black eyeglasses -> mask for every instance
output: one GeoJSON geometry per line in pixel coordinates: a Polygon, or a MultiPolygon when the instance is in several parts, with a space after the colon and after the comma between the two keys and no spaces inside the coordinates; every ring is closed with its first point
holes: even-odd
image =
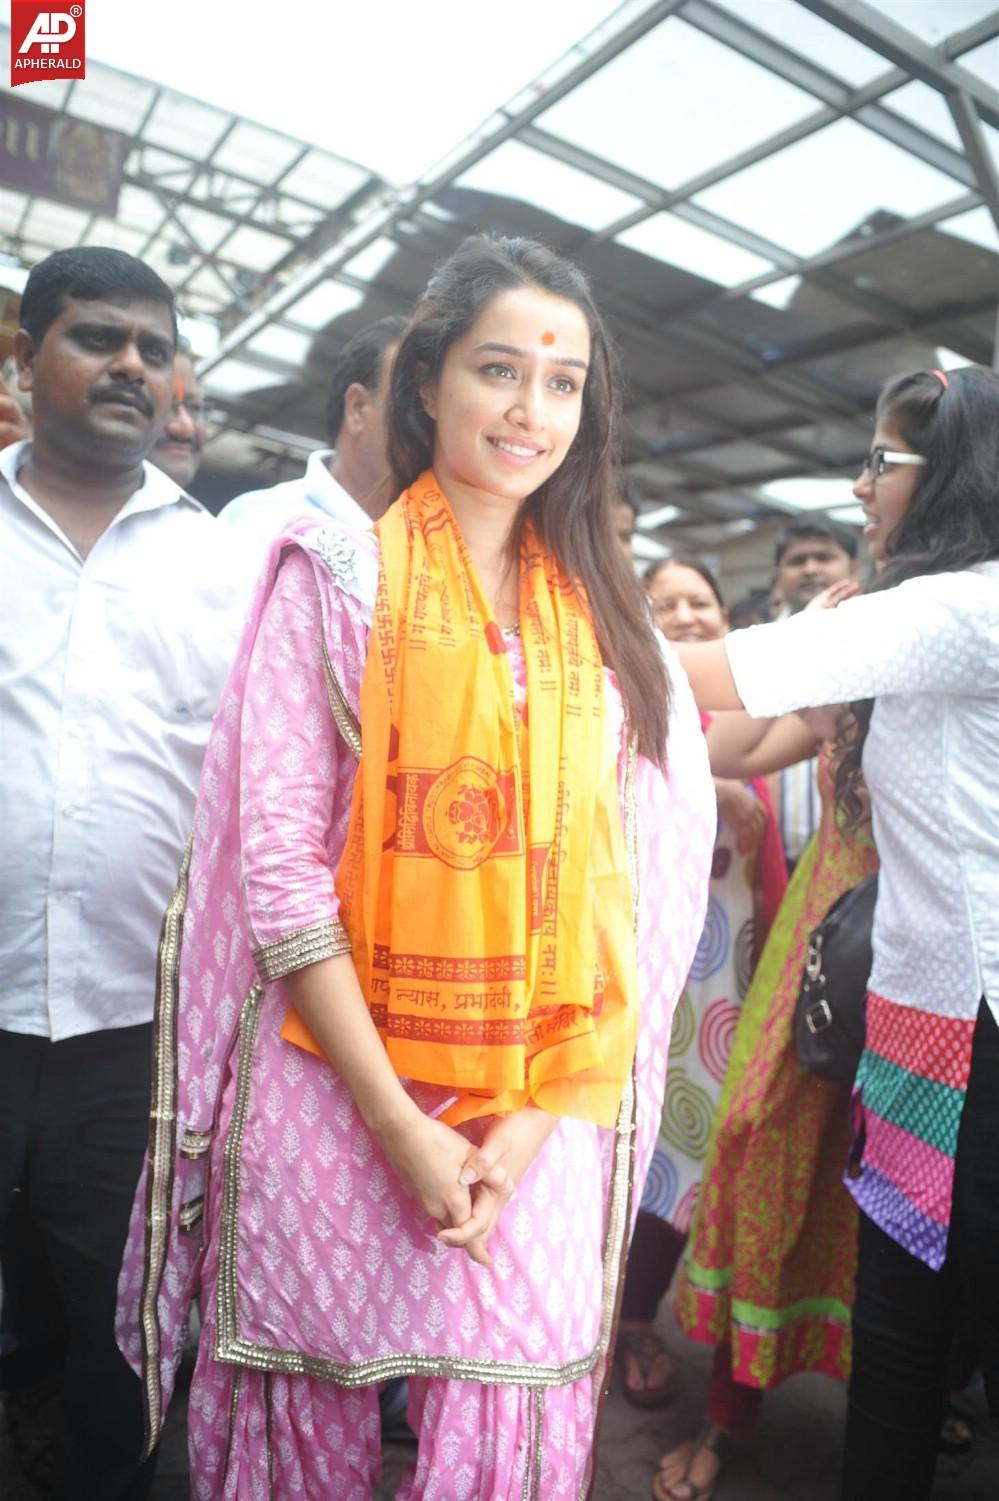
{"type": "Polygon", "coordinates": [[[861,473],[867,473],[873,481],[881,478],[890,466],[900,464],[905,465],[924,466],[927,461],[925,457],[917,454],[892,451],[880,446],[872,448],[862,462],[861,473]]]}

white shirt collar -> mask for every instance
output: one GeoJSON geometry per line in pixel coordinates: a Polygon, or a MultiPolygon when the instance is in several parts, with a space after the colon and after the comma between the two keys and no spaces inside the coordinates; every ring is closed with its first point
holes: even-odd
{"type": "MultiPolygon", "coordinates": [[[[196,499],[185,492],[161,470],[145,460],[142,466],[143,482],[114,516],[108,525],[115,526],[126,516],[156,509],[177,503],[201,511],[205,509],[196,499]]],[[[29,493],[19,481],[19,472],[29,457],[31,444],[29,439],[8,446],[0,452],[0,474],[17,500],[33,512],[43,523],[60,536],[64,536],[61,529],[49,514],[29,493]]]]}
{"type": "Polygon", "coordinates": [[[329,464],[335,457],[335,450],[316,450],[309,457],[303,479],[306,500],[325,514],[357,530],[369,530],[373,524],[370,516],[337,481],[330,471],[329,464]]]}

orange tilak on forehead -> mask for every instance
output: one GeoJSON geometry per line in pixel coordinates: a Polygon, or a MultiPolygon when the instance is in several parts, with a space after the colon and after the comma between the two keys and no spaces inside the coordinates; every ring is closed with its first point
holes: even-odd
{"type": "Polygon", "coordinates": [[[551,346],[555,341],[555,334],[550,331],[544,331],[541,336],[541,343],[545,346],[551,346]]]}
{"type": "Polygon", "coordinates": [[[179,402],[183,402],[186,397],[186,390],[183,378],[179,373],[175,373],[174,395],[174,399],[179,402]]]}

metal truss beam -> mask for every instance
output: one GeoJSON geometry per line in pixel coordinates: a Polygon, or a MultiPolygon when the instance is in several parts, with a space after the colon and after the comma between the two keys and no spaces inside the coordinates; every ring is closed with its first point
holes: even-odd
{"type": "Polygon", "coordinates": [[[988,147],[977,111],[970,97],[960,89],[947,94],[947,103],[962,140],[968,160],[974,172],[978,188],[999,232],[999,175],[988,147]]]}
{"type": "Polygon", "coordinates": [[[798,0],[808,9],[910,74],[943,93],[964,92],[973,101],[982,119],[999,129],[999,92],[971,71],[942,56],[939,48],[932,48],[911,32],[895,23],[881,10],[861,0],[798,0]]]}
{"type": "MultiPolygon", "coordinates": [[[[753,289],[790,275],[806,275],[808,262],[779,245],[693,203],[670,201],[671,196],[655,184],[535,127],[521,133],[520,140],[545,154],[643,200],[657,212],[662,209],[726,241],[772,262],[779,270],[761,283],[754,282],[753,289]]],[[[823,284],[830,293],[902,331],[908,326],[907,311],[883,296],[861,290],[848,281],[815,269],[813,280],[823,284]]],[[[710,299],[713,304],[727,294],[713,294],[710,299]]],[[[869,236],[862,243],[868,249],[872,240],[869,236]]],[[[606,234],[600,233],[593,238],[601,241],[606,234]]]]}
{"type": "MultiPolygon", "coordinates": [[[[287,237],[287,232],[281,228],[275,228],[273,223],[261,224],[256,221],[257,211],[266,203],[277,203],[280,190],[280,183],[308,154],[312,147],[304,145],[274,183],[257,187],[255,200],[250,208],[238,216],[228,216],[235,220],[214,249],[213,254],[218,255],[243,225],[264,229],[268,232],[287,237]]],[[[177,286],[176,291],[178,295],[188,286],[196,273],[196,269],[192,269],[177,286]]]]}
{"type": "MultiPolygon", "coordinates": [[[[895,67],[847,94],[840,106],[826,105],[814,113],[745,150],[701,172],[668,192],[666,208],[693,197],[718,183],[807,138],[847,115],[869,124],[868,111],[884,96],[910,81],[911,76],[903,67],[895,67]]],[[[945,64],[961,49],[989,39],[992,27],[980,25],[946,39],[932,54],[945,64]]],[[[610,238],[648,217],[649,210],[643,209],[624,216],[602,232],[605,238],[610,238]]],[[[878,117],[883,125],[887,116],[904,130],[919,131],[890,110],[878,117]]],[[[967,186],[977,188],[970,166],[965,162],[959,177],[967,186]]],[[[916,149],[918,136],[908,135],[906,149],[916,149]]],[[[945,158],[939,157],[933,164],[946,171],[945,158]]],[[[734,25],[753,35],[759,35],[735,20],[734,25]]],[[[892,122],[892,137],[898,145],[904,142],[894,134],[896,125],[892,122]]],[[[937,152],[944,144],[930,137],[937,152]]],[[[705,7],[705,0],[688,0],[688,4],[697,3],[705,7]]],[[[956,166],[952,158],[960,153],[951,153],[950,164],[956,166]]],[[[743,54],[754,60],[752,51],[743,54]]]]}
{"type": "Polygon", "coordinates": [[[850,103],[857,91],[848,84],[782,43],[706,0],[687,0],[682,13],[684,20],[832,108],[839,114],[854,114],[866,126],[935,168],[970,186],[974,185],[961,153],[889,108],[876,102],[857,105],[850,103]]]}

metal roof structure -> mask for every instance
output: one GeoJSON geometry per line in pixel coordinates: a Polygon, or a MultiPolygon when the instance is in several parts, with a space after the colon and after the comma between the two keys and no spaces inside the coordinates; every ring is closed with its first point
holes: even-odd
{"type": "Polygon", "coordinates": [[[119,213],[113,222],[12,192],[0,192],[0,246],[26,264],[72,241],[119,244],[148,260],[176,289],[184,310],[216,321],[220,338],[201,366],[216,421],[207,460],[281,478],[323,439],[325,389],[334,353],[365,321],[411,307],[434,265],[471,229],[538,235],[585,266],[620,346],[627,385],[627,470],[643,499],[643,552],[651,557],[674,545],[712,546],[767,516],[822,503],[815,479],[852,475],[869,443],[872,402],[887,375],[914,365],[994,360],[999,290],[999,9],[980,0],[661,0],[629,0],[415,184],[390,186],[350,162],[130,76],[92,66],[85,85],[33,85],[32,98],[124,131],[129,141],[119,213]]]}

